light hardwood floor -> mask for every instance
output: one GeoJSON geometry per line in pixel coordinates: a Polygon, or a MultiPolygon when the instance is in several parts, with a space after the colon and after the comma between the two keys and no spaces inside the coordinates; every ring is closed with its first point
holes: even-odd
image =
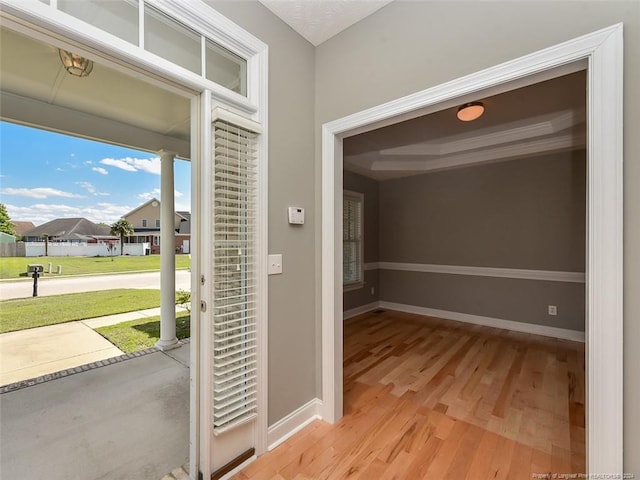
{"type": "Polygon", "coordinates": [[[584,367],[584,344],[390,311],[365,314],[347,321],[344,330],[344,416],[335,426],[317,420],[236,475],[234,479],[365,479],[369,480],[402,479],[530,479],[544,473],[581,473],[585,472],[584,367]]]}

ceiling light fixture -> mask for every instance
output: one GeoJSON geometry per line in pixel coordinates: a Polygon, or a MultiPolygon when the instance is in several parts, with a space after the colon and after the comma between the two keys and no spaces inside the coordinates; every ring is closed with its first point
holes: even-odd
{"type": "Polygon", "coordinates": [[[471,102],[460,106],[457,112],[457,118],[462,121],[466,122],[475,120],[483,115],[485,109],[482,102],[471,102]]]}
{"type": "Polygon", "coordinates": [[[59,49],[59,56],[65,68],[69,74],[79,77],[86,77],[93,71],[93,61],[85,58],[77,54],[61,49],[59,49]]]}

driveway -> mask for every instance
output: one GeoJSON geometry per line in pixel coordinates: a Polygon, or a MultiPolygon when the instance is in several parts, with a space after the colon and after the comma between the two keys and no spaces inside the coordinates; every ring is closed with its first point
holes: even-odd
{"type": "MultiPolygon", "coordinates": [[[[38,296],[43,296],[121,288],[150,289],[160,289],[160,272],[116,274],[51,278],[41,278],[38,282],[38,296]]],[[[33,290],[33,281],[22,281],[0,282],[0,300],[31,297],[33,290]]],[[[190,290],[190,280],[191,272],[187,270],[177,270],[176,275],[176,289],[190,290]]]]}

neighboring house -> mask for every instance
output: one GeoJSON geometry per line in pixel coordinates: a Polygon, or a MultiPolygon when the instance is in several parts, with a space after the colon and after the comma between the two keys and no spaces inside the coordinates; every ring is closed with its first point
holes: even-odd
{"type": "MultiPolygon", "coordinates": [[[[150,253],[155,254],[160,254],[160,200],[153,198],[123,216],[132,226],[134,230],[133,234],[125,237],[125,243],[149,243],[150,247],[150,253]]],[[[174,223],[175,235],[174,249],[176,253],[190,253],[190,222],[191,216],[189,212],[180,211],[175,213],[174,223]]]]}
{"type": "Polygon", "coordinates": [[[21,237],[25,234],[24,233],[34,229],[36,227],[34,223],[33,222],[25,221],[12,221],[16,234],[17,237],[21,237]]]}
{"type": "Polygon", "coordinates": [[[110,227],[107,225],[100,225],[92,222],[85,218],[58,218],[22,233],[24,242],[44,242],[47,236],[49,242],[86,243],[95,243],[116,238],[110,235],[110,227]]]}

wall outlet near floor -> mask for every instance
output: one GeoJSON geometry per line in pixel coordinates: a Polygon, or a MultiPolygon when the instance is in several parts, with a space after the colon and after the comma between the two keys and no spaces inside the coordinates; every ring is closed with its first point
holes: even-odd
{"type": "Polygon", "coordinates": [[[555,316],[557,315],[557,306],[553,305],[548,305],[548,315],[555,316]]]}
{"type": "Polygon", "coordinates": [[[371,295],[375,295],[375,287],[371,287],[371,295]]]}

